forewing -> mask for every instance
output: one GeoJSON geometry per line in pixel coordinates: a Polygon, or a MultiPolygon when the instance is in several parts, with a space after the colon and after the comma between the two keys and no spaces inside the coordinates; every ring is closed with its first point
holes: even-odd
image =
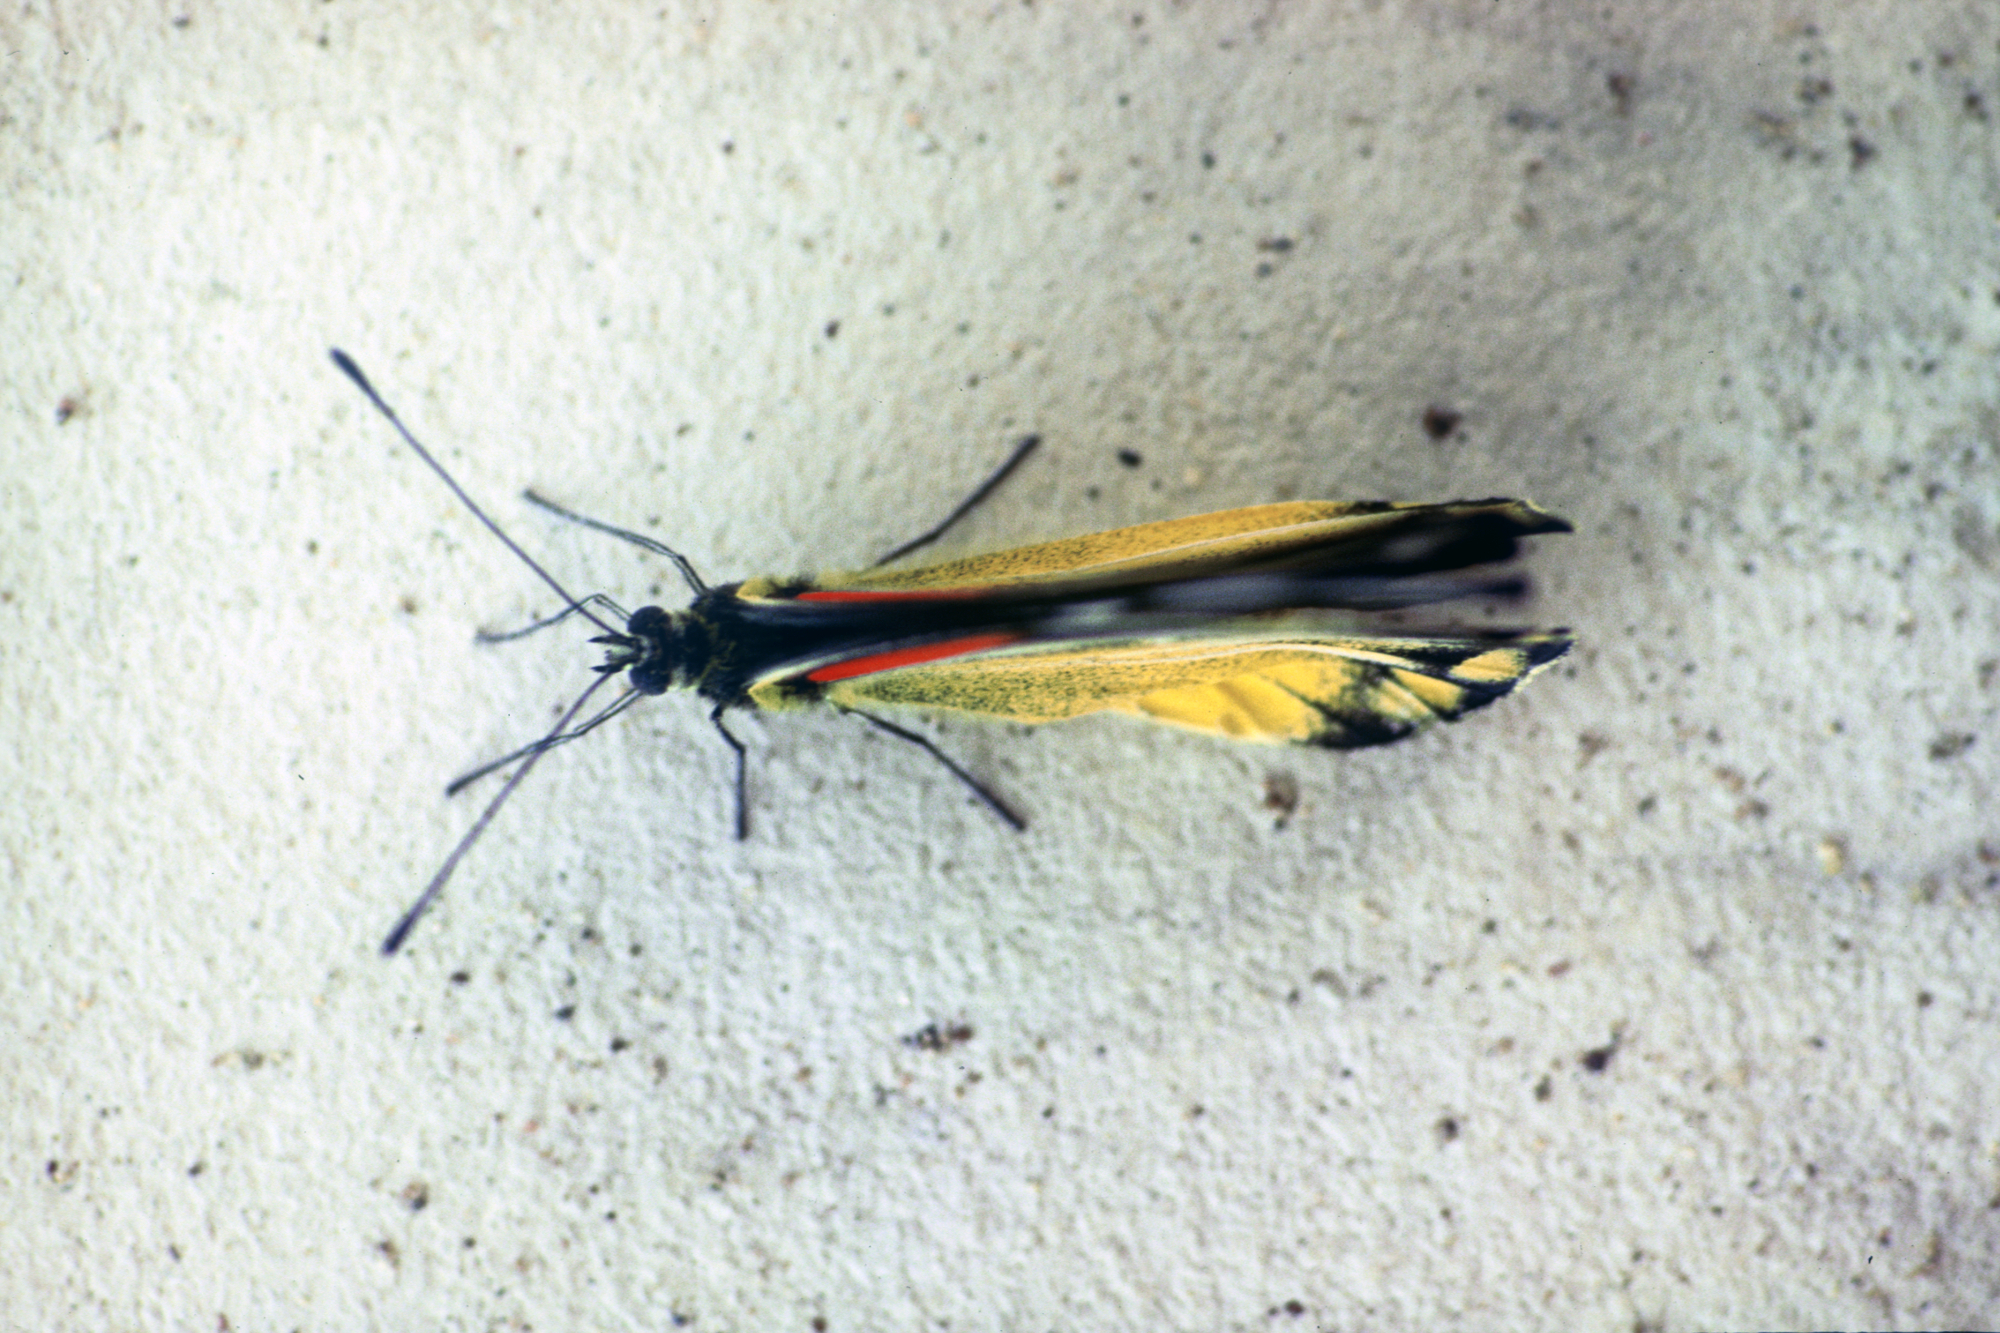
{"type": "Polygon", "coordinates": [[[1118,711],[1238,740],[1348,748],[1398,740],[1430,721],[1453,719],[1499,698],[1569,649],[1564,633],[1511,633],[1417,638],[1297,633],[1267,639],[1084,643],[975,655],[841,680],[824,690],[828,702],[864,707],[883,704],[948,710],[1034,724],[1103,711],[1118,711]]]}
{"type": "Polygon", "coordinates": [[[1057,595],[1072,585],[1114,586],[1160,582],[1253,568],[1292,567],[1323,557],[1330,562],[1369,560],[1401,533],[1445,530],[1481,523],[1511,536],[1567,530],[1567,524],[1525,501],[1497,499],[1432,505],[1365,502],[1304,501],[1263,505],[1134,526],[914,568],[831,574],[800,585],[753,579],[737,591],[746,600],[860,601],[917,600],[1013,590],[1030,583],[1057,595]]]}

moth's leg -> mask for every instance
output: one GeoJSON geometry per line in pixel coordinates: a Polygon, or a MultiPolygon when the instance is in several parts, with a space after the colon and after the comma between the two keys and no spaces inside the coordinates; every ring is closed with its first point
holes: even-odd
{"type": "Polygon", "coordinates": [[[734,786],[736,819],[736,836],[739,841],[747,840],[749,830],[746,793],[746,748],[727,728],[722,719],[725,710],[724,706],[718,705],[710,715],[710,720],[724,740],[734,752],[735,764],[734,786]]]}
{"type": "MultiPolygon", "coordinates": [[[[454,779],[446,788],[447,797],[456,795],[458,791],[486,776],[518,760],[528,758],[579,738],[626,710],[644,695],[639,690],[630,690],[584,723],[571,730],[560,730],[454,779]]],[[[599,680],[609,680],[608,675],[599,680]]]]}
{"type": "MultiPolygon", "coordinates": [[[[523,782],[551,744],[542,744],[523,751],[525,762],[511,775],[447,858],[415,902],[393,928],[382,945],[383,955],[393,955],[399,950],[416,923],[439,894],[458,864],[480,838],[502,807],[523,782]]],[[[565,735],[567,728],[610,677],[601,675],[569,707],[545,739],[551,743],[565,735]]],[[[625,706],[621,702],[602,712],[592,721],[600,721],[625,706]]],[[[636,695],[635,691],[625,697],[627,701],[636,695]]]]}
{"type": "Polygon", "coordinates": [[[529,502],[567,520],[639,546],[644,549],[667,558],[673,562],[693,593],[698,596],[707,591],[707,587],[685,557],[654,539],[574,512],[547,499],[531,489],[522,493],[529,502]]]}
{"type": "Polygon", "coordinates": [[[1041,443],[1041,436],[1030,434],[1021,440],[1007,459],[942,521],[928,531],[896,548],[875,562],[875,568],[893,562],[935,541],[982,501],[1008,477],[1041,443]]]}
{"type": "Polygon", "coordinates": [[[594,592],[556,614],[515,630],[502,632],[483,630],[476,631],[475,641],[482,643],[498,643],[517,639],[561,623],[573,615],[584,612],[590,607],[599,607],[623,621],[629,621],[630,615],[606,594],[594,592]]]}
{"type": "Polygon", "coordinates": [[[841,712],[863,719],[884,732],[918,746],[940,763],[999,818],[1017,831],[1024,831],[1027,825],[1026,819],[1014,811],[993,792],[946,755],[925,737],[870,713],[844,705],[839,705],[841,712]]]}

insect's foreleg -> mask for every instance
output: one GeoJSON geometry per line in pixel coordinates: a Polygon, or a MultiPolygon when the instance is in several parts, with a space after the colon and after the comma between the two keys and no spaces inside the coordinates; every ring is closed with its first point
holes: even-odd
{"type": "Polygon", "coordinates": [[[416,901],[396,924],[382,944],[381,953],[392,956],[399,950],[416,923],[437,897],[459,863],[484,833],[500,809],[532,770],[540,755],[559,739],[582,731],[622,709],[638,692],[633,692],[600,713],[576,733],[564,731],[610,677],[601,675],[565,711],[546,741],[524,751],[528,759],[504,784],[469,830],[463,836],[416,901]]]}
{"type": "Polygon", "coordinates": [[[707,586],[684,556],[654,539],[577,513],[555,503],[530,489],[522,493],[529,502],[567,520],[639,546],[672,561],[694,594],[698,596],[706,592],[707,586]]]}
{"type": "Polygon", "coordinates": [[[747,840],[749,830],[746,791],[746,748],[728,729],[722,720],[725,708],[719,704],[710,715],[711,722],[734,753],[735,765],[734,787],[736,836],[739,841],[747,840]]]}
{"type": "Polygon", "coordinates": [[[498,631],[478,630],[474,641],[482,643],[499,643],[518,639],[561,623],[576,614],[587,613],[587,608],[596,606],[625,621],[629,621],[630,615],[606,594],[593,592],[556,614],[511,631],[498,631]]]}
{"type": "Polygon", "coordinates": [[[642,691],[630,690],[574,730],[559,731],[456,778],[446,787],[446,796],[452,796],[470,784],[518,760],[530,758],[555,747],[582,737],[628,708],[644,695],[642,691]]]}
{"type": "Polygon", "coordinates": [[[1017,831],[1024,831],[1027,825],[1026,819],[1013,810],[993,792],[940,750],[925,737],[870,713],[844,705],[838,705],[841,712],[863,719],[884,732],[918,746],[940,763],[999,818],[1017,831]]]}

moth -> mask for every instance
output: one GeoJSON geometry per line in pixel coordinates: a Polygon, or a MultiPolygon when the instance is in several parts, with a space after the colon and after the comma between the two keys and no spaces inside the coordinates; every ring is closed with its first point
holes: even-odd
{"type": "Polygon", "coordinates": [[[602,593],[577,598],[520,548],[410,433],[349,357],[335,349],[331,357],[475,516],[558,594],[563,611],[492,641],[510,639],[580,616],[600,629],[598,676],[543,738],[455,780],[448,793],[510,764],[520,763],[382,946],[394,954],[464,856],[541,755],[594,729],[645,697],[685,688],[701,698],[735,761],[736,836],[748,836],[744,747],[724,722],[730,710],[781,711],[824,704],[929,751],[997,815],[1018,829],[1026,824],[1006,803],[920,735],[874,713],[875,708],[914,708],[1033,724],[1113,711],[1240,741],[1350,748],[1388,743],[1495,702],[1571,648],[1568,631],[1407,626],[1409,609],[1467,597],[1513,598],[1526,589],[1520,575],[1489,569],[1516,556],[1522,537],[1571,531],[1569,523],[1524,500],[1501,498],[1434,503],[1292,501],[1176,518],[911,568],[897,562],[943,534],[1034,450],[1034,436],[943,522],[864,571],[708,585],[684,556],[652,538],[585,517],[529,492],[537,506],[670,559],[692,595],[684,610],[647,606],[628,613],[602,593]],[[586,718],[588,704],[613,679],[623,692],[586,718]]]}

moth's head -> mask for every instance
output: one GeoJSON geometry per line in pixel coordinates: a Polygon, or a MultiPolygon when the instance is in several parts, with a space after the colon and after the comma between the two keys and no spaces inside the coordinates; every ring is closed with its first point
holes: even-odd
{"type": "Polygon", "coordinates": [[[670,613],[657,606],[641,607],[630,616],[623,633],[608,634],[591,640],[608,646],[607,659],[597,669],[606,675],[628,670],[630,688],[644,694],[660,694],[672,688],[689,684],[685,646],[685,612],[670,613]]]}

